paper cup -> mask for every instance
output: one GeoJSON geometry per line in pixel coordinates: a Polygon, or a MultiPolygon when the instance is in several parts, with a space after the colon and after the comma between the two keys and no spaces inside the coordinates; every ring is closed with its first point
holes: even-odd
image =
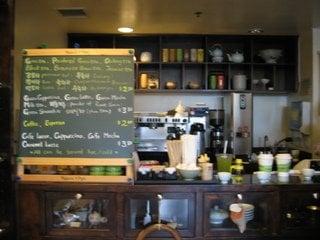
{"type": "Polygon", "coordinates": [[[276,156],[277,171],[279,172],[289,172],[291,166],[291,162],[292,158],[290,154],[279,154],[277,155],[276,156]]]}
{"type": "Polygon", "coordinates": [[[270,172],[272,171],[273,162],[273,158],[272,154],[260,154],[258,157],[259,171],[270,172]]]}

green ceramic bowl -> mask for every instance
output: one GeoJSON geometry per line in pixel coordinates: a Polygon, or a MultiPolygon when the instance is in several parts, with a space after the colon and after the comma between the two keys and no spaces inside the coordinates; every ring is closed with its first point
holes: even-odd
{"type": "Polygon", "coordinates": [[[90,168],[90,172],[105,172],[106,171],[106,167],[102,166],[91,166],[90,168]]]}
{"type": "Polygon", "coordinates": [[[122,167],[118,166],[109,166],[104,168],[106,168],[106,170],[104,170],[108,173],[121,173],[122,171],[122,167]]]}

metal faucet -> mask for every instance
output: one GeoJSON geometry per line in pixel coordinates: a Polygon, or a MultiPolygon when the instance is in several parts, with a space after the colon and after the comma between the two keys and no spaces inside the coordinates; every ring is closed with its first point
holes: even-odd
{"type": "Polygon", "coordinates": [[[287,137],[283,139],[282,139],[274,144],[272,148],[273,155],[274,154],[276,154],[277,150],[277,149],[282,142],[293,142],[293,138],[291,137],[287,137]]]}
{"type": "Polygon", "coordinates": [[[266,146],[267,148],[267,141],[269,140],[267,135],[265,135],[264,138],[264,148],[263,153],[267,153],[266,146]]]}

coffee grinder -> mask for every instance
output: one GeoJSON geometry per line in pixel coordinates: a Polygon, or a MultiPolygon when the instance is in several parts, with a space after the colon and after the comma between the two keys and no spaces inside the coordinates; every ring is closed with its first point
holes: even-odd
{"type": "Polygon", "coordinates": [[[210,132],[210,146],[211,152],[213,155],[218,153],[222,153],[223,152],[224,142],[224,110],[222,109],[213,109],[209,110],[209,122],[211,131],[210,132]]]}

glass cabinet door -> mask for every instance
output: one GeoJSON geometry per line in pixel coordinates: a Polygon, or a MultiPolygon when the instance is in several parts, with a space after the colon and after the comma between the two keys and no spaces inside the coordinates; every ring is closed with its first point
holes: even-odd
{"type": "Polygon", "coordinates": [[[275,221],[274,216],[278,214],[277,207],[277,195],[271,192],[242,192],[238,193],[204,193],[204,211],[203,215],[204,219],[204,230],[205,236],[258,236],[269,235],[275,232],[275,221]],[[230,207],[232,205],[238,207],[240,207],[242,215],[235,213],[231,214],[230,207]]]}
{"type": "MultiPolygon", "coordinates": [[[[131,237],[136,236],[140,230],[152,224],[157,223],[160,218],[161,223],[165,223],[174,228],[176,228],[183,237],[192,237],[194,233],[195,202],[194,201],[195,198],[193,193],[160,193],[162,199],[159,203],[158,194],[156,193],[127,193],[125,196],[126,207],[125,205],[125,228],[126,236],[131,237]]],[[[163,232],[156,232],[150,235],[152,237],[166,237],[170,235],[164,232],[163,232]]]]}
{"type": "Polygon", "coordinates": [[[311,189],[309,190],[297,190],[285,191],[281,192],[281,213],[282,227],[281,229],[283,233],[295,236],[299,235],[302,236],[306,236],[315,232],[319,231],[320,221],[320,193],[319,189],[311,189]]]}
{"type": "Polygon", "coordinates": [[[115,194],[85,193],[48,192],[47,191],[45,204],[46,204],[45,212],[47,221],[47,225],[46,227],[48,235],[79,236],[95,236],[112,237],[116,235],[115,231],[116,227],[116,215],[115,194]]]}

